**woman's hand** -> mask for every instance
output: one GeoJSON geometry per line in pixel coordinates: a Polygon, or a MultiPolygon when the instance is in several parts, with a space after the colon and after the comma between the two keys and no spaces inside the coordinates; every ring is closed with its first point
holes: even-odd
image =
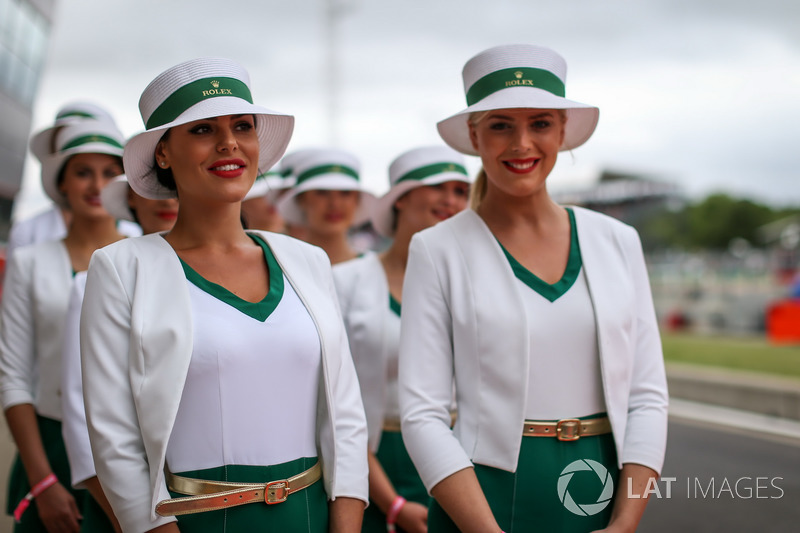
{"type": "Polygon", "coordinates": [[[400,529],[408,533],[427,533],[427,524],[428,510],[426,506],[415,502],[407,501],[403,506],[397,515],[396,522],[400,529]]]}
{"type": "Polygon", "coordinates": [[[35,501],[39,516],[47,529],[48,533],[77,533],[81,530],[79,522],[82,518],[74,498],[66,488],[60,483],[55,483],[36,497],[35,501]]]}

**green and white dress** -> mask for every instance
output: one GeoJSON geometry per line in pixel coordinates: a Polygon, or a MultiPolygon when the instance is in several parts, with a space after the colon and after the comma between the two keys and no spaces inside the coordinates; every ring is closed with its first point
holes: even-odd
{"type": "MultiPolygon", "coordinates": [[[[206,280],[182,261],[189,287],[193,320],[194,347],[180,405],[167,449],[167,464],[171,472],[194,479],[234,482],[265,482],[287,478],[305,471],[317,462],[316,426],[321,362],[320,342],[314,322],[298,296],[284,275],[266,243],[255,237],[263,249],[269,269],[270,285],[268,293],[262,301],[253,303],[243,300],[220,286],[206,280]]],[[[327,531],[327,499],[322,482],[317,482],[278,505],[253,504],[177,517],[182,532],[280,531],[327,531]]],[[[185,496],[172,491],[173,497],[185,496]]]]}

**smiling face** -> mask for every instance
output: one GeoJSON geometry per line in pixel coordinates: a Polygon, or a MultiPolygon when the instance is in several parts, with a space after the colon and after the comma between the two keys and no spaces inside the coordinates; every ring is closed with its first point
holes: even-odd
{"type": "Polygon", "coordinates": [[[63,168],[58,187],[60,192],[64,195],[74,217],[110,216],[101,204],[100,193],[106,185],[123,172],[121,159],[117,156],[95,153],[83,153],[74,155],[68,159],[63,168]]]}
{"type": "Polygon", "coordinates": [[[394,205],[397,214],[396,223],[398,232],[416,233],[456,214],[466,208],[469,196],[469,184],[463,181],[453,180],[439,184],[423,186],[412,189],[397,200],[394,205]]]}
{"type": "Polygon", "coordinates": [[[192,202],[195,200],[233,202],[241,201],[252,185],[258,172],[259,144],[253,115],[229,115],[195,121],[173,127],[156,148],[156,160],[161,167],[171,169],[181,203],[192,202]]]}
{"type": "Polygon", "coordinates": [[[297,203],[305,215],[306,227],[310,232],[323,235],[340,234],[346,233],[353,223],[354,217],[359,205],[360,195],[358,191],[350,190],[325,190],[315,189],[306,191],[297,196],[297,203]]]}
{"type": "Polygon", "coordinates": [[[488,188],[504,194],[519,197],[532,195],[544,190],[545,180],[555,165],[559,149],[563,142],[564,136],[565,116],[563,111],[542,109],[505,109],[491,111],[470,124],[470,137],[474,148],[479,152],[488,180],[488,188]]]}

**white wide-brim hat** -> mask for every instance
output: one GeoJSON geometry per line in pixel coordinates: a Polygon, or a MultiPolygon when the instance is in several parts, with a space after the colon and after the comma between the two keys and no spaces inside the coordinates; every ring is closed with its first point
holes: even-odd
{"type": "Polygon", "coordinates": [[[256,130],[260,149],[258,167],[259,174],[271,168],[282,156],[290,140],[294,126],[294,117],[253,104],[248,73],[242,66],[232,60],[221,58],[201,58],[184,62],[165,71],[155,78],[145,89],[139,101],[139,108],[146,130],[130,139],[125,147],[124,166],[131,187],[141,196],[151,199],[177,198],[177,194],[158,183],[155,166],[155,148],[166,131],[173,127],[198,120],[230,115],[256,115],[256,130]]]}
{"type": "Polygon", "coordinates": [[[57,186],[58,177],[64,165],[69,158],[77,154],[90,153],[105,154],[122,158],[125,139],[113,123],[96,120],[84,120],[64,125],[56,134],[56,142],[57,151],[53,154],[45,156],[41,165],[41,178],[44,191],[55,203],[62,207],[68,207],[66,199],[57,186]]]}
{"type": "Polygon", "coordinates": [[[102,205],[109,214],[114,218],[118,220],[136,221],[130,208],[129,201],[129,193],[130,187],[127,179],[125,175],[120,175],[104,187],[100,193],[102,205]]]}
{"type": "Polygon", "coordinates": [[[278,171],[277,165],[269,171],[258,176],[253,185],[244,198],[245,201],[251,199],[263,197],[272,203],[277,192],[292,187],[293,181],[283,177],[278,171]]]}
{"type": "Polygon", "coordinates": [[[29,145],[32,153],[40,162],[47,156],[54,153],[54,148],[53,143],[56,132],[65,125],[83,120],[96,120],[108,122],[115,126],[115,121],[109,112],[105,109],[91,102],[76,101],[64,105],[58,111],[53,125],[38,132],[31,137],[29,145]]]}
{"type": "Polygon", "coordinates": [[[408,192],[416,188],[441,184],[450,181],[472,182],[465,167],[464,157],[456,151],[446,146],[426,146],[407,151],[400,155],[390,164],[389,171],[390,190],[375,202],[371,215],[371,222],[376,231],[383,236],[392,237],[395,232],[395,217],[394,206],[395,202],[408,192]]]}
{"type": "Polygon", "coordinates": [[[545,47],[518,44],[494,47],[475,56],[466,63],[462,72],[465,92],[467,97],[467,108],[437,124],[440,135],[447,144],[464,154],[478,155],[470,140],[468,120],[471,113],[502,109],[564,109],[567,116],[564,140],[560,150],[568,150],[578,147],[588,140],[596,128],[599,116],[599,108],[565,99],[566,62],[559,54],[545,47]]]}
{"type": "Polygon", "coordinates": [[[325,190],[358,191],[360,195],[359,205],[351,225],[357,226],[369,220],[370,213],[376,198],[372,193],[364,189],[360,181],[359,175],[360,165],[356,157],[346,151],[333,149],[308,149],[303,151],[303,156],[294,163],[292,168],[294,181],[294,185],[278,202],[277,207],[279,212],[286,222],[293,225],[302,225],[306,224],[306,218],[301,208],[297,202],[297,197],[304,192],[312,190],[325,190]]]}

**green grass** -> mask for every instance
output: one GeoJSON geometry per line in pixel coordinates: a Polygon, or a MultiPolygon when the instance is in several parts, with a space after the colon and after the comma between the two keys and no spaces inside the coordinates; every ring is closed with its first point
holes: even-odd
{"type": "Polygon", "coordinates": [[[770,374],[796,378],[800,378],[800,346],[774,345],[762,338],[744,338],[705,336],[682,334],[665,334],[662,337],[665,360],[669,362],[689,363],[770,374]]]}

